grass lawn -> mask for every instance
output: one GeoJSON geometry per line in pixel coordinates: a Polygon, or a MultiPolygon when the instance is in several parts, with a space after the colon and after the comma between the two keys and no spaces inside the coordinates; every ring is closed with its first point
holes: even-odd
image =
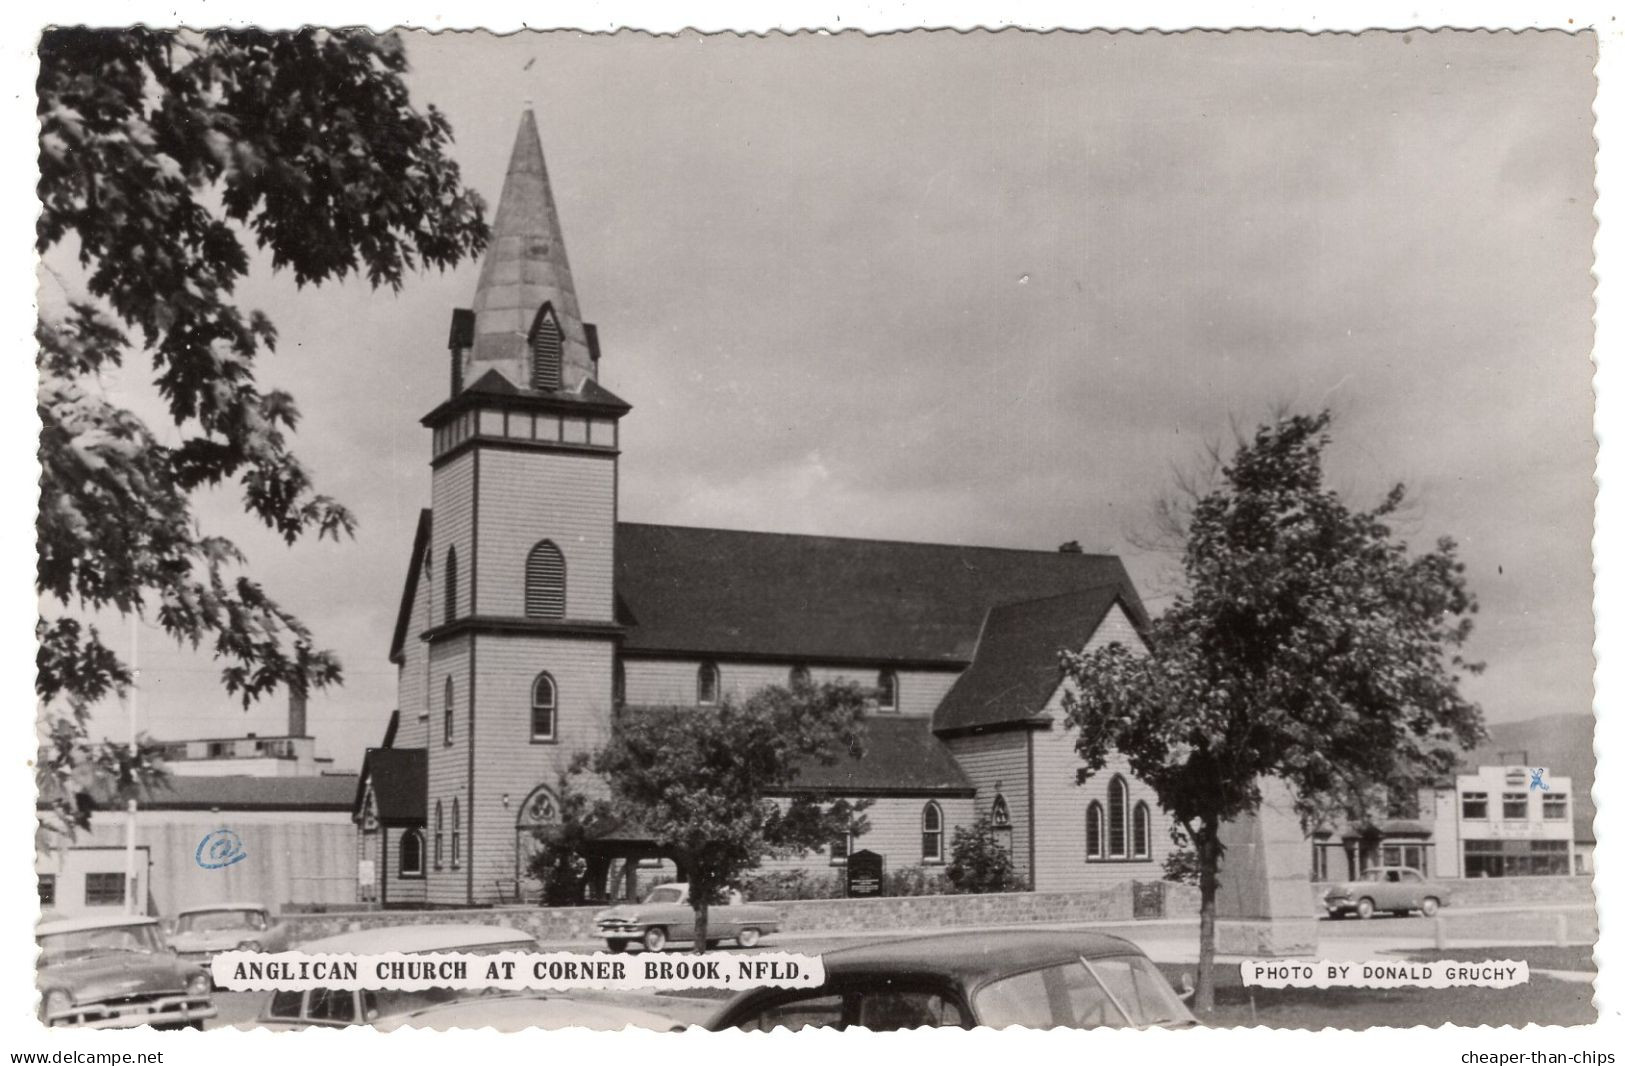
{"type": "Polygon", "coordinates": [[[1517,961],[1526,961],[1532,969],[1540,969],[1597,972],[1592,945],[1561,947],[1550,945],[1524,946],[1468,949],[1420,950],[1409,952],[1407,958],[1425,962],[1443,960],[1474,962],[1510,959],[1517,961]]]}
{"type": "MultiPolygon", "coordinates": [[[[1215,1010],[1203,1023],[1216,1027],[1259,1026],[1299,1029],[1437,1026],[1446,1023],[1467,1026],[1578,1025],[1597,1021],[1591,985],[1531,975],[1530,984],[1503,990],[1479,988],[1433,989],[1413,988],[1381,990],[1351,988],[1249,989],[1241,985],[1239,967],[1232,964],[1218,966],[1215,1010]]],[[[1523,958],[1527,956],[1478,952],[1446,952],[1444,956],[1464,961],[1486,958],[1523,958]]],[[[1194,964],[1160,965],[1176,988],[1182,973],[1195,973],[1194,964]]]]}

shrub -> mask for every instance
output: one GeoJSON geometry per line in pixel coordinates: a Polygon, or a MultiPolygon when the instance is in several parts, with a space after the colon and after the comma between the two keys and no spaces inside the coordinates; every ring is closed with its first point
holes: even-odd
{"type": "Polygon", "coordinates": [[[742,879],[741,887],[747,899],[753,901],[779,901],[840,898],[844,896],[844,880],[839,872],[817,873],[798,868],[778,871],[759,871],[748,874],[742,879]]]}
{"type": "Polygon", "coordinates": [[[895,897],[946,895],[953,891],[953,885],[939,868],[928,868],[918,865],[910,865],[888,871],[886,878],[886,895],[895,897]]]}
{"type": "Polygon", "coordinates": [[[1028,888],[1017,871],[1009,850],[1003,845],[989,815],[984,813],[969,827],[954,827],[946,876],[957,892],[977,894],[982,893],[1024,891],[1028,888]]]}

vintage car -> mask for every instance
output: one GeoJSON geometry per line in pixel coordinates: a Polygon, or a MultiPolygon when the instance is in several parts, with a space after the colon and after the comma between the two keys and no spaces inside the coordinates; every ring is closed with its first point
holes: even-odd
{"type": "Polygon", "coordinates": [[[1447,887],[1430,882],[1417,870],[1410,867],[1378,866],[1367,869],[1358,880],[1329,886],[1322,896],[1322,903],[1331,919],[1340,919],[1351,912],[1366,920],[1380,911],[1403,915],[1414,910],[1430,918],[1442,907],[1450,904],[1450,893],[1447,887]]]}
{"type": "Polygon", "coordinates": [[[203,1021],[217,1014],[206,975],[180,960],[164,941],[159,923],[155,918],[131,915],[46,920],[35,927],[39,951],[35,983],[41,995],[40,1019],[47,1025],[98,1028],[124,1028],[147,1025],[157,1028],[202,1028],[203,1021]]]}
{"type": "Polygon", "coordinates": [[[500,1032],[517,1032],[529,1028],[555,1029],[577,1027],[598,1030],[621,1030],[630,1026],[661,1031],[681,1031],[686,1027],[675,1018],[622,1004],[573,994],[567,997],[541,992],[509,992],[469,996],[404,1012],[391,1013],[373,1024],[381,1033],[403,1028],[427,1028],[441,1031],[456,1028],[490,1028],[500,1032]]]}
{"type": "MultiPolygon", "coordinates": [[[[596,914],[594,920],[598,935],[604,938],[611,951],[623,951],[631,941],[640,942],[646,950],[659,951],[669,942],[694,940],[695,918],[689,899],[689,886],[683,883],[669,883],[652,888],[641,904],[621,904],[596,914]]],[[[777,931],[781,923],[779,913],[766,905],[719,901],[712,903],[708,910],[708,944],[732,939],[745,948],[755,947],[761,937],[777,931]]]]}
{"type": "Polygon", "coordinates": [[[286,950],[288,946],[288,931],[273,920],[266,906],[260,903],[240,902],[191,907],[181,910],[174,920],[169,942],[181,959],[206,971],[215,955],[228,950],[262,951],[272,953],[286,950]]]}
{"type": "Polygon", "coordinates": [[[1048,930],[944,933],[883,942],[823,954],[826,982],[818,988],[763,987],[738,993],[704,1027],[764,1031],[810,1027],[861,1027],[881,1031],[927,1027],[1134,1028],[1195,1026],[1196,1020],[1156,966],[1132,942],[1098,933],[1048,930]]]}

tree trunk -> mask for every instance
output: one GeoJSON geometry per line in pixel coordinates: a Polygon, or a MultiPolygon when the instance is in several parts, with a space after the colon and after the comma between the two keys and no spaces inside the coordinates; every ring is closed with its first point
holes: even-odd
{"type": "Polygon", "coordinates": [[[1216,933],[1216,898],[1220,850],[1217,839],[1204,832],[1195,841],[1199,864],[1200,911],[1199,954],[1194,1011],[1199,1014],[1210,1014],[1214,1007],[1214,976],[1216,933]]]}
{"type": "Polygon", "coordinates": [[[694,914],[695,939],[693,950],[695,954],[702,954],[706,951],[708,932],[708,905],[706,896],[694,896],[692,884],[690,901],[694,914]]]}

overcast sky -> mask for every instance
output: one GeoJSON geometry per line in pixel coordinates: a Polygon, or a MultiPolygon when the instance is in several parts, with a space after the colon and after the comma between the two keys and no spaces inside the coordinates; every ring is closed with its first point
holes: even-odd
{"type": "MultiPolygon", "coordinates": [[[[494,203],[521,109],[534,100],[584,317],[600,326],[603,382],[635,407],[622,423],[621,514],[625,520],[1051,549],[1074,538],[1091,550],[1120,551],[1155,608],[1161,561],[1127,542],[1171,477],[1235,419],[1250,427],[1277,405],[1335,411],[1332,481],[1362,505],[1403,480],[1419,500],[1403,531],[1414,545],[1457,537],[1483,608],[1469,652],[1489,665],[1466,689],[1493,721],[1588,710],[1591,700],[1591,304],[1593,39],[1555,34],[1386,34],[1354,38],[1284,34],[1079,35],[1002,33],[784,39],[411,35],[412,91],[448,114],[465,179],[494,203]]],[[[304,291],[262,269],[241,294],[275,320],[283,342],[261,379],[294,392],[305,415],[298,451],[362,522],[355,542],[288,547],[247,527],[234,494],[204,501],[205,522],[248,548],[256,575],[344,658],[348,684],[311,702],[321,749],[349,767],[380,738],[396,695],[387,649],[418,510],[429,502],[429,439],[417,420],[446,395],[449,313],[471,303],[478,263],[411,280],[399,296],[351,285],[304,291]]],[[[142,634],[142,717],[161,738],[283,731],[282,697],[244,714],[219,691],[213,663],[171,649],[154,630],[142,634]]]]}

